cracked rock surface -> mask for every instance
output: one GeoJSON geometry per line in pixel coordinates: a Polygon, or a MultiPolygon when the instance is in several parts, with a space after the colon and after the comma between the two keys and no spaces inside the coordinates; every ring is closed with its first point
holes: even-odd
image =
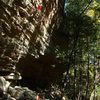
{"type": "Polygon", "coordinates": [[[0,71],[9,71],[11,72],[15,70],[16,68],[16,64],[18,63],[19,59],[23,57],[28,53],[32,54],[35,58],[39,57],[39,55],[44,55],[44,54],[46,51],[50,41],[50,36],[53,31],[53,30],[56,25],[57,18],[56,20],[58,7],[57,1],[58,2],[57,0],[54,1],[52,0],[52,2],[47,0],[44,1],[40,0],[0,0],[0,71]]]}

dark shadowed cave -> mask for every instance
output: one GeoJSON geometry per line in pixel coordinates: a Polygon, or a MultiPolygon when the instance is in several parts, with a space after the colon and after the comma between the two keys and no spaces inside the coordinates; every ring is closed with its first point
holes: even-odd
{"type": "Polygon", "coordinates": [[[61,81],[62,75],[65,70],[65,68],[61,67],[61,65],[57,59],[56,59],[55,55],[51,54],[49,54],[42,56],[41,54],[40,58],[37,58],[37,59],[32,56],[28,54],[25,58],[21,59],[17,65],[18,70],[21,74],[23,78],[18,82],[23,86],[27,86],[31,89],[36,89],[37,87],[40,88],[46,88],[50,86],[51,84],[52,83],[57,82],[59,83],[61,81]]]}

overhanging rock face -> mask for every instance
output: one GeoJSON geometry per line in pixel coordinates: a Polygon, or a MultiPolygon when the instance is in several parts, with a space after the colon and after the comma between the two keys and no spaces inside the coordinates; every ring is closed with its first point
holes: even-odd
{"type": "Polygon", "coordinates": [[[3,70],[15,70],[16,63],[18,62],[21,57],[25,56],[28,52],[32,54],[35,57],[39,57],[39,55],[43,55],[47,49],[48,45],[49,45],[50,37],[55,27],[56,28],[57,28],[58,14],[58,8],[61,8],[59,7],[58,6],[59,4],[58,0],[0,0],[0,69],[3,70]]]}

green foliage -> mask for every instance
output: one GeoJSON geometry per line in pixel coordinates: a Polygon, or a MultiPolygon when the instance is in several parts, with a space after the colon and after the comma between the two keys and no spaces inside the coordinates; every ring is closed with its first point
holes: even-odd
{"type": "MultiPolygon", "coordinates": [[[[66,68],[69,68],[67,75],[66,74],[67,78],[65,82],[67,85],[66,84],[65,89],[67,96],[70,98],[68,99],[73,99],[75,96],[77,99],[77,96],[82,95],[79,97],[84,97],[87,99],[85,100],[89,99],[90,96],[94,88],[95,72],[96,74],[95,64],[100,57],[100,24],[98,20],[99,20],[99,13],[98,13],[100,8],[99,4],[93,3],[97,1],[93,0],[95,1],[89,0],[67,0],[66,7],[66,14],[67,12],[66,18],[63,23],[63,33],[67,36],[67,40],[65,41],[70,41],[64,45],[66,46],[62,48],[61,45],[57,45],[55,48],[55,52],[56,54],[63,66],[66,66],[66,68]],[[88,15],[88,11],[92,9],[93,7],[94,15],[93,17],[92,17],[88,15]],[[66,47],[67,44],[67,49],[66,47]],[[80,93],[81,91],[81,95],[80,93]]],[[[96,91],[100,91],[99,87],[96,91]]],[[[98,96],[100,93],[100,92],[97,92],[98,96]]],[[[63,35],[61,32],[58,34],[63,35]]]]}
{"type": "Polygon", "coordinates": [[[96,88],[96,92],[97,96],[100,96],[100,86],[96,88]]]}
{"type": "Polygon", "coordinates": [[[66,5],[66,10],[69,12],[75,12],[75,14],[79,14],[83,12],[88,6],[91,2],[91,0],[74,0],[76,1],[72,0],[67,0],[66,5]]]}

